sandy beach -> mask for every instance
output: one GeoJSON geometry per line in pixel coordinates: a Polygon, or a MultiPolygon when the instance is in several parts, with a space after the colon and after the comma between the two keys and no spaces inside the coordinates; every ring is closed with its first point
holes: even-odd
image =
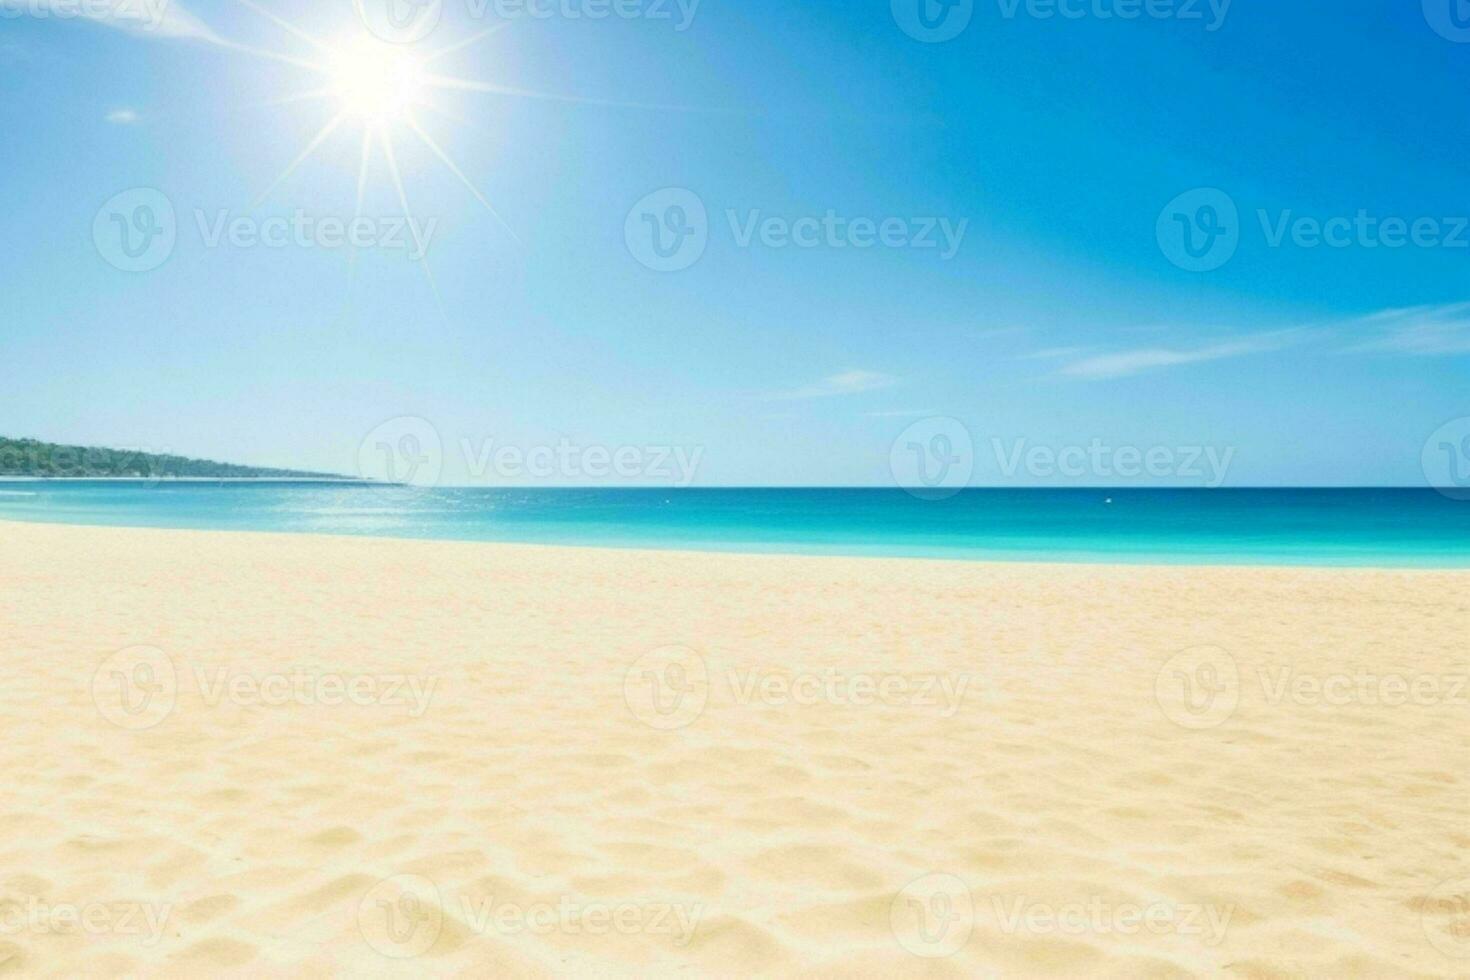
{"type": "Polygon", "coordinates": [[[0,760],[0,975],[697,976],[1469,976],[1470,956],[1470,572],[1014,565],[649,552],[6,524],[0,524],[0,760]]]}

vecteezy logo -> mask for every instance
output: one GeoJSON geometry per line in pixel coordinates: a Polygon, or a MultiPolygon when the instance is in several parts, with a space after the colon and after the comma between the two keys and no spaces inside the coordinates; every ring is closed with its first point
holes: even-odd
{"type": "Polygon", "coordinates": [[[1460,43],[1470,42],[1470,0],[1422,0],[1424,17],[1431,28],[1443,37],[1453,42],[1460,43]]]}
{"type": "Polygon", "coordinates": [[[110,722],[126,730],[141,731],[155,727],[171,713],[176,704],[178,680],[176,669],[171,659],[159,648],[148,646],[134,646],[116,652],[103,661],[93,676],[92,696],[99,713],[110,722]]]}
{"type": "Polygon", "coordinates": [[[891,0],[892,16],[900,28],[911,37],[923,43],[937,43],[949,41],[965,31],[972,19],[974,10],[974,0],[891,0]]]}
{"type": "Polygon", "coordinates": [[[681,188],[666,188],[645,196],[629,211],[625,224],[625,241],[630,254],[643,265],[657,272],[674,272],[689,268],[701,258],[707,247],[709,236],[708,214],[703,201],[691,191],[681,188]]]}
{"type": "Polygon", "coordinates": [[[361,19],[370,32],[383,41],[398,44],[411,44],[423,39],[433,32],[441,19],[443,6],[442,0],[354,0],[354,4],[361,19]]]}
{"type": "Polygon", "coordinates": [[[418,875],[398,875],[378,882],[360,901],[357,916],[359,931],[370,946],[383,956],[395,959],[413,958],[428,952],[438,939],[443,927],[443,911],[438,890],[432,881],[418,875]]]}
{"type": "Polygon", "coordinates": [[[1207,272],[1220,268],[1232,259],[1239,245],[1241,231],[1237,206],[1230,196],[1215,188],[1200,188],[1183,193],[1171,201],[1159,215],[1156,226],[1157,241],[1162,252],[1170,262],[1182,269],[1193,272],[1207,272]]]}
{"type": "Polygon", "coordinates": [[[890,907],[890,925],[897,940],[909,953],[926,958],[939,958],[951,956],[965,946],[975,925],[974,898],[963,880],[951,874],[933,873],[917,879],[904,888],[894,899],[890,907]]]}
{"type": "Polygon", "coordinates": [[[1452,959],[1470,959],[1470,875],[1443,882],[1421,901],[1421,919],[1427,938],[1437,950],[1452,959]]]}
{"type": "Polygon", "coordinates": [[[358,472],[362,479],[423,487],[436,486],[441,476],[443,460],[442,442],[436,428],[423,418],[404,416],[391,419],[378,426],[363,439],[358,452],[358,472]]]}
{"type": "Polygon", "coordinates": [[[653,728],[666,731],[686,727],[699,717],[707,703],[709,690],[708,669],[703,657],[692,649],[681,646],[665,646],[644,654],[629,667],[624,677],[624,699],[632,714],[639,720],[653,728]]]}
{"type": "Polygon", "coordinates": [[[1451,499],[1470,500],[1470,417],[1463,417],[1447,423],[1430,436],[1424,446],[1421,461],[1424,474],[1430,486],[1451,499]]]}
{"type": "Polygon", "coordinates": [[[1234,712],[1239,702],[1240,686],[1238,665],[1230,654],[1219,647],[1201,646],[1182,651],[1169,659],[1157,674],[1155,688],[1156,700],[1167,718],[1181,727],[1196,730],[1213,728],[1225,722],[1234,712]]]}
{"type": "Polygon", "coordinates": [[[939,500],[954,496],[969,484],[974,468],[973,440],[967,428],[957,419],[946,417],[931,417],[912,424],[893,442],[890,452],[890,469],[897,485],[920,499],[939,500]]]}
{"type": "Polygon", "coordinates": [[[173,205],[167,196],[154,188],[135,188],[121,192],[110,199],[95,214],[92,230],[94,245],[103,259],[119,270],[136,273],[151,271],[166,262],[173,252],[177,236],[177,222],[173,205]]]}

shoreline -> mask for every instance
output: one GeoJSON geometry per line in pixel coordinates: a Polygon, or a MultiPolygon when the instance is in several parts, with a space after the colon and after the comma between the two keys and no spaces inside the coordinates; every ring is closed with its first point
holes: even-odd
{"type": "Polygon", "coordinates": [[[1136,560],[1107,557],[1093,559],[1020,557],[1016,558],[890,554],[845,551],[809,552],[773,548],[769,550],[746,550],[743,546],[682,548],[628,543],[578,543],[432,537],[405,535],[263,529],[199,528],[31,520],[0,516],[0,532],[9,525],[127,531],[239,535],[316,539],[328,541],[356,540],[539,549],[694,556],[717,556],[783,559],[824,559],[834,561],[918,562],[947,566],[969,566],[1036,569],[1053,568],[1132,568],[1169,570],[1304,571],[1385,573],[1470,574],[1470,556],[1463,565],[1413,564],[1362,564],[1263,562],[1136,560]]]}

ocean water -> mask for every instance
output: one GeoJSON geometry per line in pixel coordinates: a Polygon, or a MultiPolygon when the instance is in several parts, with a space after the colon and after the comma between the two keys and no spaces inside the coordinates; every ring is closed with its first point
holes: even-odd
{"type": "Polygon", "coordinates": [[[1456,500],[1429,489],[1259,489],[1221,490],[1119,489],[973,489],[944,500],[922,500],[898,489],[442,489],[321,483],[159,483],[108,481],[0,481],[0,519],[77,524],[312,533],[596,546],[1025,561],[1470,567],[1470,500],[1456,500]]]}

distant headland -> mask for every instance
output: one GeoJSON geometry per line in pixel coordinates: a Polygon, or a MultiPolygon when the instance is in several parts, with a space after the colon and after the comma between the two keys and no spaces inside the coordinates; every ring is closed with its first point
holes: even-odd
{"type": "Polygon", "coordinates": [[[352,478],[336,474],[258,467],[123,449],[56,444],[32,439],[16,439],[0,436],[0,478],[17,477],[48,479],[286,479],[345,481],[359,482],[352,478]]]}

